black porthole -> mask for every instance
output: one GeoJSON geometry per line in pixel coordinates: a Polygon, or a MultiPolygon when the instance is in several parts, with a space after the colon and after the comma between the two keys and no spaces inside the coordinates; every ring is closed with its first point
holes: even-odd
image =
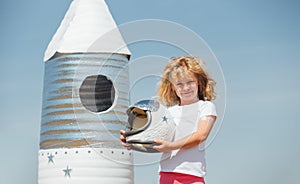
{"type": "Polygon", "coordinates": [[[112,81],[105,76],[103,75],[95,75],[91,76],[88,76],[83,82],[79,90],[79,93],[81,101],[84,107],[90,111],[95,112],[102,112],[107,110],[113,105],[115,98],[115,89],[113,84],[112,81]]]}

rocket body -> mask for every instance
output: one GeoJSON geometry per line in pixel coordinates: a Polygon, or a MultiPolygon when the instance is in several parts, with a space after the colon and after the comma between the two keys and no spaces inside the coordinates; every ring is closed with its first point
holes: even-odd
{"type": "Polygon", "coordinates": [[[120,128],[123,128],[127,118],[125,113],[129,103],[128,96],[128,71],[126,67],[127,62],[127,58],[118,54],[113,55],[105,54],[67,54],[50,60],[45,63],[45,67],[43,103],[40,144],[40,149],[61,148],[86,147],[103,148],[121,148],[120,141],[118,140],[120,128]]]}
{"type": "Polygon", "coordinates": [[[129,52],[122,42],[122,38],[119,32],[113,30],[113,35],[109,34],[111,43],[102,43],[98,46],[89,47],[102,36],[100,35],[112,29],[116,30],[116,26],[104,1],[100,0],[74,0],[60,26],[49,45],[45,55],[45,67],[43,101],[40,142],[39,161],[39,184],[68,183],[73,184],[92,183],[109,183],[129,184],[133,183],[133,165],[132,154],[121,146],[119,139],[119,130],[124,129],[127,119],[126,111],[129,105],[129,89],[128,64],[129,52]],[[86,43],[79,33],[83,31],[87,36],[86,43]],[[104,20],[105,24],[94,23],[90,20],[104,20]],[[83,17],[88,18],[88,23],[81,23],[83,17]],[[94,7],[98,7],[102,10],[100,19],[99,11],[94,7]],[[73,47],[76,43],[83,45],[73,47]],[[94,33],[94,42],[91,37],[94,33]],[[76,34],[78,38],[71,35],[76,34]],[[107,48],[103,49],[106,44],[107,48]]]}

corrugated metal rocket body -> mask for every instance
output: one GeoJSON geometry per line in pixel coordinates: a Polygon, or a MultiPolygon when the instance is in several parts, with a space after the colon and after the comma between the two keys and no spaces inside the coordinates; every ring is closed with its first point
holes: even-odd
{"type": "Polygon", "coordinates": [[[96,183],[113,183],[126,184],[133,183],[133,177],[132,154],[120,145],[119,136],[119,130],[123,129],[127,119],[126,110],[129,104],[129,99],[128,59],[130,54],[116,26],[104,1],[100,0],[74,0],[71,5],[65,17],[49,45],[45,55],[45,69],[43,102],[39,158],[39,184],[67,183],[76,184],[87,182],[91,184],[96,183]],[[103,39],[111,42],[102,44],[103,39]]]}
{"type": "Polygon", "coordinates": [[[123,128],[127,117],[125,112],[128,106],[128,75],[126,66],[128,61],[125,56],[117,54],[112,55],[104,54],[67,54],[50,60],[45,63],[45,70],[42,119],[41,129],[40,146],[41,149],[82,147],[98,147],[121,148],[118,138],[120,128],[123,128]]]}

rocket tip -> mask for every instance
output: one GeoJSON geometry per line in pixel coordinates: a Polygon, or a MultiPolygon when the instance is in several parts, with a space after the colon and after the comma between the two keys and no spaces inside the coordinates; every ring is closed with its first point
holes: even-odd
{"type": "Polygon", "coordinates": [[[49,44],[45,52],[44,61],[47,61],[57,54],[60,53],[114,53],[127,55],[128,59],[130,56],[130,52],[106,4],[104,0],[73,0],[65,16],[60,25],[49,44]]]}

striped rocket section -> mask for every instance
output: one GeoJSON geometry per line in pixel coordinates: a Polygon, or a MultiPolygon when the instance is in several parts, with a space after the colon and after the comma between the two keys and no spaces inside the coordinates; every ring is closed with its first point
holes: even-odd
{"type": "Polygon", "coordinates": [[[66,54],[53,58],[45,63],[44,88],[40,143],[40,149],[65,148],[83,147],[116,148],[122,148],[119,142],[119,130],[124,128],[125,123],[127,120],[126,110],[129,104],[128,96],[129,86],[128,70],[127,66],[128,62],[126,55],[116,54],[66,54]]]}

